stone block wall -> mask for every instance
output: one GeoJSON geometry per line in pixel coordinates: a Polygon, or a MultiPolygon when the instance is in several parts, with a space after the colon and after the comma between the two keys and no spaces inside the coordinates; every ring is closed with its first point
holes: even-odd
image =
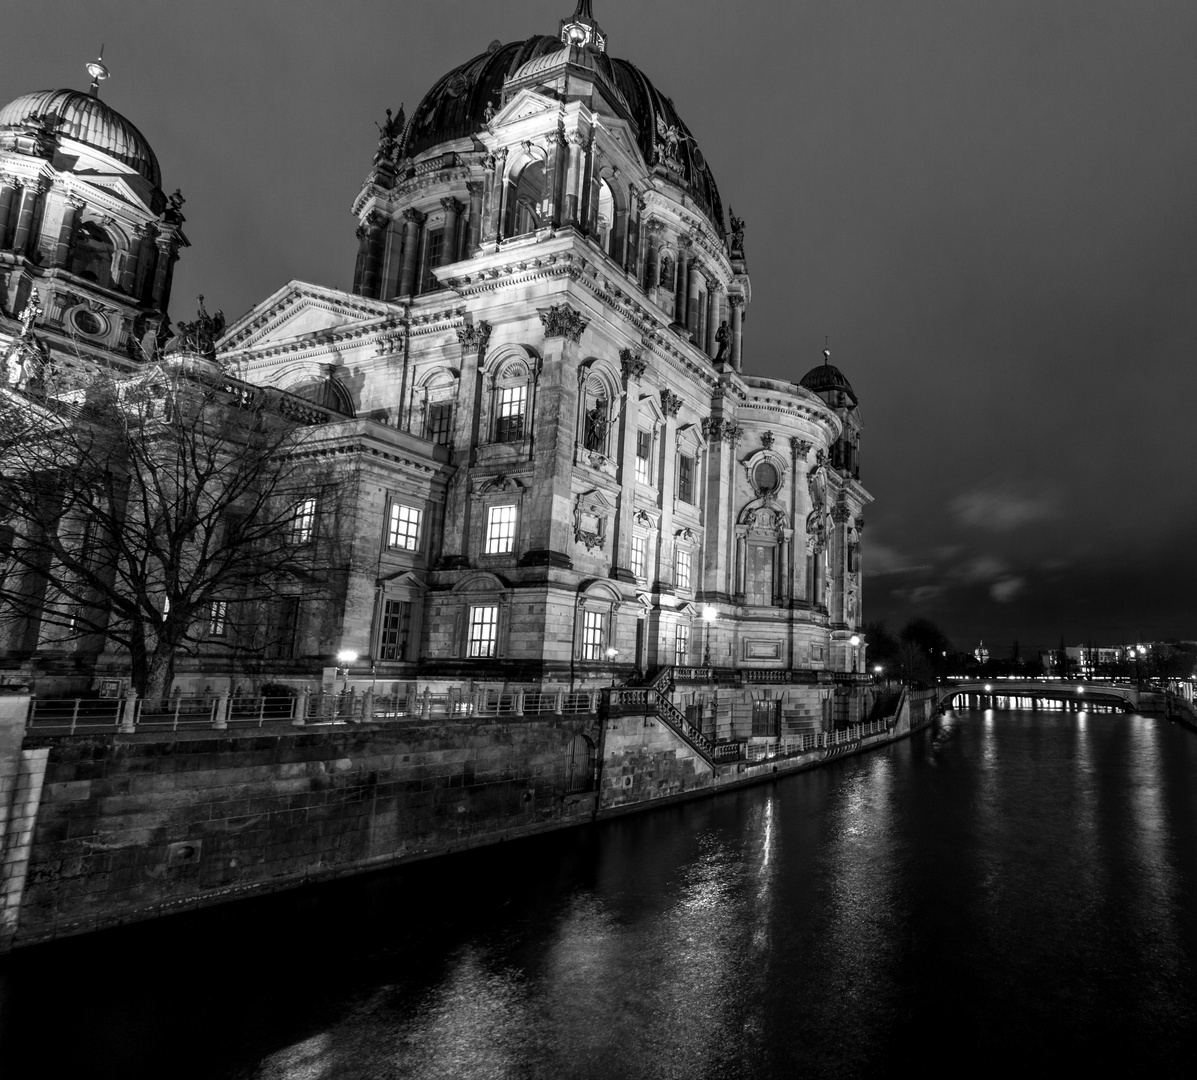
{"type": "Polygon", "coordinates": [[[147,735],[58,738],[22,753],[39,753],[44,759],[44,789],[28,856],[16,943],[23,944],[217,901],[590,820],[595,796],[568,792],[571,740],[580,733],[597,740],[596,718],[580,716],[494,724],[404,724],[214,737],[208,732],[173,739],[147,735]]]}
{"type": "Polygon", "coordinates": [[[604,733],[600,780],[599,804],[604,811],[624,808],[711,788],[715,782],[715,771],[686,743],[670,730],[664,722],[652,716],[621,716],[608,719],[604,733]]]}

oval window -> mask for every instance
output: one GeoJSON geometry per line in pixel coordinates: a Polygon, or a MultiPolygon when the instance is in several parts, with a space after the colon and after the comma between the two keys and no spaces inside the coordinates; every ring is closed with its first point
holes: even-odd
{"type": "Polygon", "coordinates": [[[93,337],[103,335],[107,329],[107,322],[100,316],[84,307],[74,311],[71,317],[73,326],[82,334],[93,337]]]}
{"type": "Polygon", "coordinates": [[[770,462],[762,461],[754,469],[754,484],[760,493],[765,494],[775,491],[779,487],[780,479],[777,468],[770,462]]]}

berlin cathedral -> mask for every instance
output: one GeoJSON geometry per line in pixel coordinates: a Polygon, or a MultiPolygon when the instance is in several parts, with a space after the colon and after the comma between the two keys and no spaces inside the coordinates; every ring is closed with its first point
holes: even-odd
{"type": "MultiPolygon", "coordinates": [[[[325,598],[296,595],[286,611],[289,638],[268,655],[240,658],[234,671],[221,651],[181,659],[174,678],[184,691],[229,684],[329,686],[342,653],[347,683],[399,695],[458,687],[543,693],[644,685],[670,668],[678,704],[774,702],[779,733],[860,719],[866,648],[860,636],[863,509],[872,500],[859,480],[860,419],[855,391],[827,356],[797,383],[751,375],[745,317],[752,300],[743,221],[726,212],[699,139],[644,71],[613,56],[588,0],[552,34],[492,45],[440,77],[409,114],[388,115],[360,190],[350,199],[358,246],[351,293],[291,280],[218,334],[217,360],[246,384],[271,387],[307,404],[344,469],[351,503],[332,514],[304,507],[314,529],[340,530],[355,552],[325,598]]],[[[22,393],[38,363],[90,362],[131,370],[171,351],[171,271],[187,247],[182,206],[143,135],[100,97],[103,63],[92,64],[92,89],[30,92],[0,108],[0,330],[8,393],[22,393]]],[[[45,686],[66,685],[64,650],[28,631],[0,639],[0,668],[45,686]]],[[[94,665],[116,671],[121,659],[106,651],[94,665]]]]}

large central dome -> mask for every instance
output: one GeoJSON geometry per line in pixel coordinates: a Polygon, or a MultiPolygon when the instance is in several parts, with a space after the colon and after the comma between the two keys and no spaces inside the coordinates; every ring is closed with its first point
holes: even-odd
{"type": "MultiPolygon", "coordinates": [[[[486,124],[488,107],[500,107],[505,81],[535,69],[531,62],[571,50],[582,52],[578,47],[564,44],[559,37],[540,35],[505,45],[494,43],[487,51],[448,72],[433,85],[412,114],[399,154],[413,157],[438,144],[471,136],[486,124]]],[[[629,112],[628,119],[636,126],[638,146],[650,168],[663,161],[673,177],[696,200],[724,236],[722,207],[716,184],[697,143],[667,97],[661,94],[635,65],[593,49],[586,49],[587,60],[622,96],[629,112]]]]}

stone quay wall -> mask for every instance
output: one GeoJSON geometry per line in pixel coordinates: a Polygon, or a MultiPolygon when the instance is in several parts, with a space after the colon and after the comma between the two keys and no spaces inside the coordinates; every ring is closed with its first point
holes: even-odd
{"type": "Polygon", "coordinates": [[[595,736],[595,716],[568,716],[506,723],[362,725],[324,729],[261,730],[245,735],[208,731],[174,737],[148,734],[26,738],[24,748],[3,758],[17,763],[0,788],[18,817],[0,837],[9,835],[11,903],[5,910],[0,950],[286,887],[593,820],[595,793],[576,791],[576,735],[595,736]],[[30,773],[30,758],[39,792],[19,778],[30,773]]]}

